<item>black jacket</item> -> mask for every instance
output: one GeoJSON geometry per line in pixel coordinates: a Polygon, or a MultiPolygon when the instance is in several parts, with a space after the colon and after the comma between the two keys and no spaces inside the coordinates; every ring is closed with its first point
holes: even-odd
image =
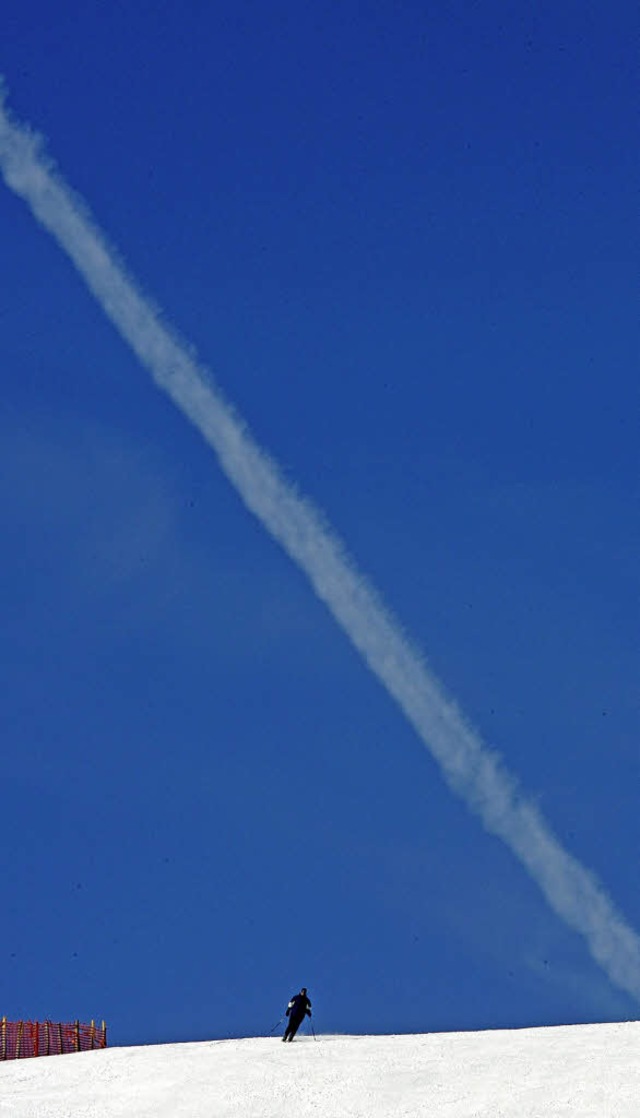
{"type": "Polygon", "coordinates": [[[300,992],[292,997],[286,1009],[286,1015],[294,1020],[298,1019],[302,1020],[305,1015],[311,1016],[311,1003],[307,995],[300,992]]]}

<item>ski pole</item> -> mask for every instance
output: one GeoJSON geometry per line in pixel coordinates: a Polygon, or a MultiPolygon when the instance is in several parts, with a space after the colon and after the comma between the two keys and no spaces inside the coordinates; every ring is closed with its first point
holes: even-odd
{"type": "MultiPolygon", "coordinates": [[[[313,1025],[310,1021],[310,1026],[312,1035],[315,1042],[319,1041],[318,1040],[313,1025]]],[[[325,1059],[325,1054],[323,1050],[322,1045],[318,1050],[318,1054],[321,1058],[325,1059]]]]}
{"type": "Polygon", "coordinates": [[[268,1035],[272,1035],[275,1030],[281,1024],[284,1019],[282,1016],[276,1023],[270,1031],[268,1035]]]}

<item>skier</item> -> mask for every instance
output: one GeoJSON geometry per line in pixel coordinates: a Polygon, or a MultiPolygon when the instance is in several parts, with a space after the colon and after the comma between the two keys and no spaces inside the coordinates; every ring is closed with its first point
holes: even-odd
{"type": "Polygon", "coordinates": [[[307,995],[307,988],[302,988],[299,994],[295,994],[290,1000],[286,1010],[286,1015],[289,1019],[282,1040],[291,1042],[297,1031],[305,1016],[311,1016],[311,1003],[307,995]]]}

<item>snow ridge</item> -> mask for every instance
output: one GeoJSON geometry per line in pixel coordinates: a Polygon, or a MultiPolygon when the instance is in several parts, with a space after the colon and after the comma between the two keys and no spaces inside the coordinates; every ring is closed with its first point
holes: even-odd
{"type": "Polygon", "coordinates": [[[2,1067],[1,1118],[282,1118],[290,1114],[300,1118],[637,1118],[640,1111],[640,1022],[488,1032],[383,1036],[305,1036],[286,1046],[276,1037],[114,1049],[15,1062],[2,1067]]]}

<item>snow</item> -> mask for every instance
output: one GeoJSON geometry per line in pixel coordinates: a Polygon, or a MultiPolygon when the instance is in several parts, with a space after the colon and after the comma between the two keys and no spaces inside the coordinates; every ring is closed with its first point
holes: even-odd
{"type": "Polygon", "coordinates": [[[115,1049],[4,1063],[1,1068],[0,1118],[285,1118],[419,1118],[637,1118],[640,1114],[640,1022],[488,1032],[385,1036],[299,1036],[293,1044],[283,1045],[278,1037],[115,1049]]]}

